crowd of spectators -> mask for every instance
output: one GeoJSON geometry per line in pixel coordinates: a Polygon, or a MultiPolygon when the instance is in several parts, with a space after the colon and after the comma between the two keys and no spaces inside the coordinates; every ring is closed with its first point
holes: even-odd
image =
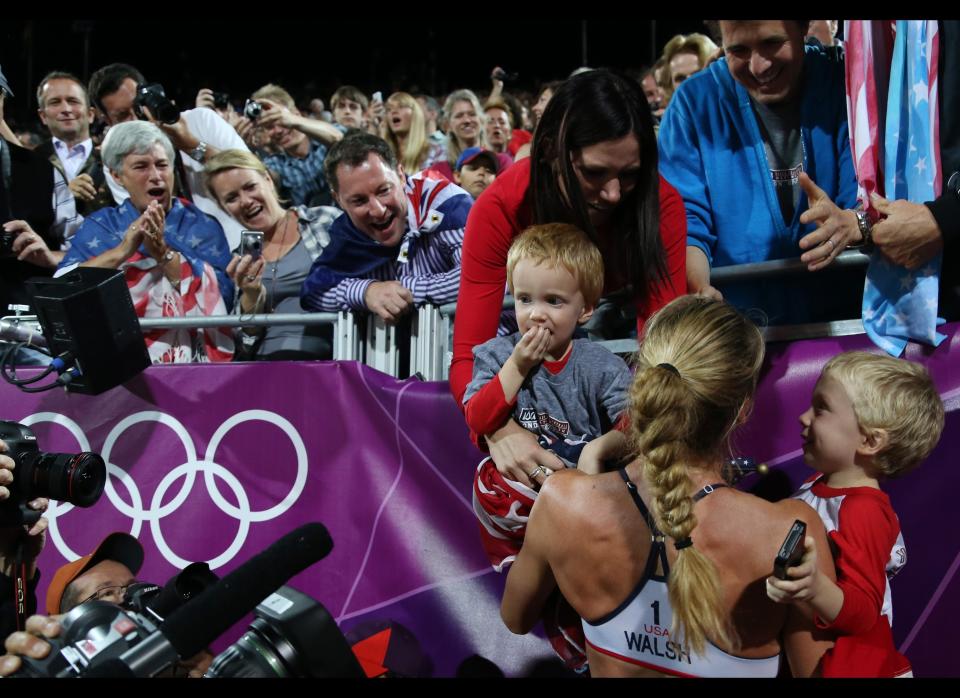
{"type": "MultiPolygon", "coordinates": [[[[444,96],[394,92],[386,98],[346,85],[300,109],[287,89],[271,83],[254,90],[240,111],[204,86],[193,109],[179,110],[133,66],[117,63],[95,70],[87,85],[68,72],[50,72],[37,87],[38,115],[53,137],[32,150],[0,119],[4,252],[1,302],[24,302],[23,281],[29,274],[66,274],[77,265],[120,270],[140,317],[351,311],[398,324],[418,306],[458,302],[449,385],[478,445],[489,452],[476,477],[500,484],[478,492],[521,491],[530,503],[530,527],[502,554],[519,509],[485,501],[482,509],[507,530],[495,543],[498,570],[515,559],[502,611],[510,629],[529,631],[558,582],[592,647],[626,664],[591,660],[598,675],[617,675],[637,657],[612,653],[619,613],[673,608],[703,675],[777,675],[776,651],[785,650],[796,674],[813,674],[830,638],[844,598],[820,594],[816,630],[809,614],[772,610],[772,602],[804,601],[796,582],[769,583],[766,598],[754,582],[766,574],[770,557],[745,562],[744,537],[711,538],[692,515],[693,504],[720,489],[728,437],[748,414],[764,356],[761,332],[740,311],[758,311],[771,324],[833,321],[858,315],[863,304],[864,271],[833,264],[844,250],[865,249],[889,267],[941,264],[941,315],[956,321],[956,245],[960,216],[960,163],[956,159],[956,81],[943,71],[939,128],[945,189],[934,203],[876,199],[870,215],[858,189],[848,117],[844,55],[833,20],[717,20],[698,33],[670,38],[658,62],[631,75],[580,67],[563,80],[544,84],[527,104],[506,90],[507,73],[494,68],[487,95],[463,88],[444,96]],[[756,282],[713,283],[712,268],[799,258],[801,274],[756,282]],[[643,563],[633,543],[610,546],[616,566],[575,538],[596,523],[652,541],[643,563]],[[644,335],[635,372],[588,339],[644,335]],[[699,567],[696,583],[630,603],[658,563],[673,587],[699,567]],[[546,531],[562,530],[564,540],[586,556],[571,573],[546,531]],[[606,461],[625,455],[629,429],[644,459],[605,475],[606,461]],[[606,599],[578,580],[582,570],[622,582],[606,599]],[[576,417],[588,391],[607,413],[578,430],[576,417]],[[515,322],[500,312],[507,291],[516,294],[515,322]],[[590,518],[572,527],[566,520],[570,503],[590,518]],[[604,478],[586,481],[568,475],[566,467],[604,478]],[[794,626],[814,639],[798,643],[788,636],[794,626]],[[551,523],[552,501],[563,501],[561,517],[551,523]],[[539,489],[555,471],[565,472],[547,490],[539,489]],[[595,515],[620,509],[615,521],[595,515]]],[[[244,327],[236,331],[210,329],[154,331],[146,339],[154,363],[330,358],[331,333],[306,327],[244,327]]],[[[815,553],[827,549],[827,533],[812,510],[793,501],[774,513],[767,503],[729,489],[699,507],[705,520],[785,524],[798,516],[814,529],[801,565],[822,588],[850,589],[850,572],[815,553]]],[[[805,460],[828,476],[833,463],[805,412],[805,460]]],[[[943,22],[940,65],[954,58],[959,23],[943,22]]],[[[811,414],[836,402],[827,375],[818,385],[811,414]]],[[[930,453],[944,421],[921,428],[931,443],[905,450],[930,453]]],[[[569,665],[582,669],[587,659],[554,642],[569,665]]],[[[774,550],[780,536],[764,525],[764,547],[774,550]]],[[[891,545],[885,540],[872,566],[881,571],[891,545]]],[[[904,675],[909,664],[876,671],[875,675],[904,675]]],[[[924,373],[924,389],[935,406],[940,400],[924,373]]],[[[858,453],[880,457],[886,448],[886,433],[873,451],[858,453]]],[[[0,107],[11,92],[0,74],[0,107]]]]}
{"type": "MultiPolygon", "coordinates": [[[[510,92],[509,75],[496,67],[484,92],[459,87],[446,95],[368,93],[352,84],[339,86],[328,101],[315,97],[299,107],[288,90],[273,82],[252,90],[242,105],[202,86],[191,109],[179,109],[133,65],[114,63],[95,70],[87,81],[58,69],[36,85],[37,115],[51,137],[44,139],[3,125],[3,147],[13,171],[4,183],[4,249],[0,314],[12,304],[29,305],[22,283],[30,276],[61,273],[76,263],[105,265],[123,270],[133,294],[138,268],[180,293],[177,283],[210,278],[227,312],[329,310],[371,311],[393,323],[417,305],[455,298],[467,215],[474,200],[531,154],[535,133],[563,80],[543,83],[536,92],[510,92]],[[144,143],[106,162],[107,135],[122,123],[152,123],[158,134],[149,171],[127,172],[125,157],[147,155],[144,143]],[[341,162],[342,174],[329,166],[336,145],[361,135],[377,162],[341,162]],[[237,178],[247,172],[251,191],[232,190],[229,203],[210,189],[212,179],[237,178]],[[261,260],[240,255],[241,230],[265,232],[261,260]],[[181,209],[201,216],[204,235],[177,234],[172,223],[181,209]],[[443,192],[442,200],[464,196],[457,223],[434,224],[445,215],[432,193],[443,192]],[[352,194],[354,174],[367,179],[351,201],[333,183],[347,181],[352,194]],[[213,241],[217,259],[198,257],[198,239],[213,241]],[[254,225],[260,208],[290,217],[254,225]],[[424,292],[441,276],[444,293],[424,292]],[[363,237],[340,238],[348,230],[363,237]]],[[[741,309],[758,309],[770,325],[846,319],[859,315],[864,270],[831,267],[840,251],[873,242],[893,258],[923,264],[881,236],[867,240],[850,149],[845,100],[843,54],[836,20],[778,21],[762,23],[735,21],[705,22],[704,32],[671,37],[654,65],[633,72],[653,116],[659,174],[682,198],[686,240],[685,291],[725,298],[741,309]],[[711,283],[711,268],[798,257],[828,282],[808,274],[758,282],[711,283]]],[[[637,315],[629,296],[606,291],[585,331],[592,339],[633,335],[637,315]]],[[[192,352],[156,352],[156,361],[265,357],[272,351],[232,352],[227,331],[214,343],[224,351],[198,351],[201,333],[191,333],[192,352]]],[[[166,303],[157,290],[136,307],[144,317],[153,305],[178,315],[195,303],[166,303]]],[[[548,148],[540,154],[556,172],[564,166],[548,148]]],[[[329,357],[326,340],[304,355],[329,357]]],[[[208,293],[203,314],[221,308],[208,293]]],[[[604,174],[577,172],[581,191],[585,180],[604,174]]],[[[237,331],[241,346],[252,338],[237,331]]]]}

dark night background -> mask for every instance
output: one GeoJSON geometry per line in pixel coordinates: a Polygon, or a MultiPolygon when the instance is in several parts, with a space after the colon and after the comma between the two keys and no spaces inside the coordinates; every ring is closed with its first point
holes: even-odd
{"type": "MultiPolygon", "coordinates": [[[[486,29],[492,11],[471,19],[414,23],[391,19],[396,11],[372,11],[373,20],[310,17],[280,21],[267,18],[270,8],[250,6],[250,10],[236,10],[229,20],[200,19],[186,22],[151,18],[123,21],[101,19],[85,20],[4,19],[0,24],[0,65],[14,92],[4,106],[9,120],[21,125],[36,118],[36,84],[49,70],[67,70],[86,80],[92,71],[110,62],[128,62],[138,68],[149,81],[162,83],[168,94],[183,107],[190,107],[200,86],[228,92],[236,104],[264,83],[275,82],[287,88],[301,104],[316,96],[328,103],[331,93],[341,84],[353,84],[368,93],[381,90],[385,98],[398,89],[442,96],[455,88],[490,89],[489,71],[497,64],[519,74],[518,82],[507,85],[507,91],[534,91],[541,82],[565,77],[583,63],[583,39],[585,26],[587,66],[626,69],[652,64],[674,33],[706,32],[701,20],[527,20],[506,18],[502,30],[486,29]]],[[[286,16],[294,18],[298,11],[287,7],[286,16]]]]}

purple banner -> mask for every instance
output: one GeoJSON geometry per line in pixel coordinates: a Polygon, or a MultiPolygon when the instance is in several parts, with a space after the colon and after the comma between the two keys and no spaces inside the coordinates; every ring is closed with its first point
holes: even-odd
{"type": "MultiPolygon", "coordinates": [[[[95,450],[105,456],[111,476],[105,495],[91,510],[52,506],[49,540],[41,559],[40,606],[53,569],[87,552],[110,530],[130,531],[140,539],[148,554],[139,578],[162,583],[189,561],[206,560],[222,576],[298,525],[314,520],[324,522],[334,539],[333,553],[292,580],[291,585],[321,601],[345,631],[368,619],[393,619],[412,629],[431,661],[433,676],[453,676],[461,660],[475,653],[494,661],[509,675],[523,675],[532,662],[553,655],[542,637],[514,637],[501,623],[498,608],[503,579],[491,570],[481,550],[470,498],[472,475],[481,455],[470,443],[462,417],[444,383],[402,382],[353,362],[287,363],[159,366],[98,397],[56,392],[26,395],[7,385],[0,386],[1,416],[33,426],[43,451],[95,450]]],[[[920,469],[887,487],[901,520],[910,560],[893,584],[896,641],[913,662],[917,676],[959,675],[952,659],[960,594],[954,574],[960,564],[959,546],[944,532],[960,529],[960,514],[951,496],[960,479],[949,455],[957,448],[960,334],[955,324],[945,331],[951,338],[935,351],[909,347],[908,357],[926,363],[948,405],[947,425],[940,446],[920,469]]],[[[837,351],[870,347],[867,338],[861,336],[773,345],[752,418],[738,441],[742,453],[778,466],[794,486],[809,474],[801,459],[798,416],[806,407],[821,365],[837,351]]],[[[219,650],[247,626],[245,620],[214,646],[219,650]]]]}

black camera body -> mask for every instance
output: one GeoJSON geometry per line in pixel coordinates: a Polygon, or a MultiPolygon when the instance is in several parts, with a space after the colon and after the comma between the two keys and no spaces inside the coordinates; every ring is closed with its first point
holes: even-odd
{"type": "Polygon", "coordinates": [[[27,502],[42,497],[70,503],[82,507],[90,507],[99,500],[106,482],[106,467],[100,455],[90,452],[83,452],[76,454],[46,453],[40,451],[35,434],[28,426],[12,421],[0,421],[0,439],[7,443],[7,454],[16,464],[14,481],[9,487],[12,496],[0,504],[0,526],[10,526],[24,524],[31,525],[37,521],[42,514],[27,507],[27,502]]]}
{"type": "Polygon", "coordinates": [[[13,244],[18,234],[18,233],[0,230],[0,257],[8,257],[13,255],[13,244]]]}
{"type": "Polygon", "coordinates": [[[245,104],[243,114],[252,121],[256,121],[261,115],[263,110],[263,106],[261,103],[254,100],[248,99],[245,104]]]}
{"type": "Polygon", "coordinates": [[[176,124],[180,118],[180,110],[168,99],[162,86],[157,83],[145,85],[138,85],[134,105],[138,117],[145,118],[141,108],[145,107],[149,109],[154,118],[165,124],[176,124]]]}
{"type": "Polygon", "coordinates": [[[212,94],[214,106],[218,109],[224,110],[230,107],[229,94],[225,92],[219,92],[213,91],[212,94]]]}
{"type": "MultiPolygon", "coordinates": [[[[318,677],[365,678],[364,673],[345,638],[326,609],[310,597],[283,585],[255,608],[255,618],[244,635],[215,658],[204,677],[209,678],[270,677],[318,677]]],[[[91,601],[74,608],[61,620],[62,632],[60,637],[47,640],[53,647],[45,659],[23,658],[23,667],[14,676],[24,678],[73,678],[99,674],[97,670],[110,660],[124,661],[124,655],[142,642],[149,642],[161,631],[164,618],[188,601],[195,593],[184,594],[183,583],[195,591],[217,578],[204,563],[193,563],[162,587],[144,583],[135,584],[128,589],[122,606],[102,601],[91,601]]],[[[165,675],[174,665],[168,665],[155,675],[165,675]]]]}
{"type": "Polygon", "coordinates": [[[82,676],[109,660],[120,658],[124,653],[158,631],[160,625],[167,616],[206,588],[217,581],[217,576],[209,570],[207,563],[193,563],[168,581],[164,587],[148,583],[134,583],[127,589],[122,606],[104,601],[90,601],[73,608],[61,621],[62,631],[59,637],[46,640],[51,644],[51,652],[43,659],[23,658],[23,668],[15,675],[22,678],[70,678],[82,676]]]}
{"type": "Polygon", "coordinates": [[[22,668],[15,676],[23,678],[68,678],[79,677],[107,660],[117,658],[140,642],[142,638],[155,632],[160,622],[151,616],[124,609],[118,605],[103,601],[89,601],[73,609],[60,620],[62,631],[60,637],[45,640],[51,644],[50,653],[44,659],[22,658],[22,668]]]}
{"type": "Polygon", "coordinates": [[[283,586],[258,604],[254,611],[255,617],[245,634],[215,658],[206,673],[204,678],[274,678],[297,677],[324,678],[366,678],[364,673],[346,639],[325,607],[309,596],[287,586],[283,586]]]}

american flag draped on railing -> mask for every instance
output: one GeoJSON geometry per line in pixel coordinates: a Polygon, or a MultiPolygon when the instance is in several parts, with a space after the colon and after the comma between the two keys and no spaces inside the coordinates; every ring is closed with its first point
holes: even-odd
{"type": "MultiPolygon", "coordinates": [[[[869,194],[877,193],[889,199],[905,199],[917,202],[933,200],[939,193],[941,185],[939,141],[937,75],[939,40],[937,21],[915,20],[852,20],[845,24],[848,104],[851,139],[862,199],[870,211],[869,194]]],[[[868,337],[891,355],[900,356],[909,340],[938,345],[945,337],[936,332],[938,295],[941,256],[914,271],[893,264],[879,253],[874,251],[867,273],[863,302],[863,324],[868,337]]]]}

